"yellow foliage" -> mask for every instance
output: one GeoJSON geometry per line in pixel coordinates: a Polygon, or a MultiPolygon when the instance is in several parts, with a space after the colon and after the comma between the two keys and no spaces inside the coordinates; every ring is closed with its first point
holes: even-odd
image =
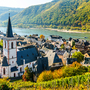
{"type": "Polygon", "coordinates": [[[41,34],[40,37],[42,39],[46,38],[45,37],[45,36],[41,34]]]}
{"type": "Polygon", "coordinates": [[[43,72],[39,75],[39,76],[37,80],[37,82],[46,81],[53,79],[53,76],[51,71],[45,71],[43,72]]]}
{"type": "Polygon", "coordinates": [[[78,68],[82,66],[81,64],[76,61],[74,62],[70,65],[70,67],[74,67],[78,68]]]}
{"type": "Polygon", "coordinates": [[[77,49],[75,46],[75,45],[71,48],[73,49],[77,49]]]}

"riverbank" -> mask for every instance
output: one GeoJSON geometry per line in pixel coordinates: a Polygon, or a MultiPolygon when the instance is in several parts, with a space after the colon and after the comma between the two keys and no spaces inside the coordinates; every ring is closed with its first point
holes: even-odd
{"type": "Polygon", "coordinates": [[[52,30],[60,32],[73,33],[90,33],[90,31],[77,30],[70,30],[62,29],[58,29],[46,28],[42,28],[45,29],[52,30]]]}

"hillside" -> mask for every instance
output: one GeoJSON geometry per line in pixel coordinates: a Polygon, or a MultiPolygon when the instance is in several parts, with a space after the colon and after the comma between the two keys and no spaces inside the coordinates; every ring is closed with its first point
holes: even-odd
{"type": "Polygon", "coordinates": [[[56,27],[60,28],[62,26],[78,27],[82,27],[84,29],[90,29],[90,0],[56,0],[52,1],[52,2],[40,5],[32,6],[25,9],[24,10],[13,17],[12,18],[12,22],[14,25],[21,24],[21,23],[27,25],[31,24],[42,25],[42,26],[44,25],[48,25],[50,27],[56,27]]]}
{"type": "Polygon", "coordinates": [[[11,17],[17,14],[23,10],[25,8],[15,8],[5,7],[1,7],[0,5],[0,22],[1,24],[3,20],[4,21],[8,19],[8,16],[9,12],[11,17]]]}

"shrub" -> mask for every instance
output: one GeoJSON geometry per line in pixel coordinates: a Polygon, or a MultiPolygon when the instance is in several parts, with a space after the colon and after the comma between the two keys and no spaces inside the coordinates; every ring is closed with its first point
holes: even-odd
{"type": "Polygon", "coordinates": [[[45,71],[40,74],[37,80],[37,82],[47,81],[53,79],[55,79],[63,77],[68,77],[72,76],[86,74],[84,73],[88,71],[88,68],[84,66],[83,66],[79,63],[76,61],[77,62],[73,62],[71,65],[62,67],[61,69],[55,70],[53,72],[49,71],[45,71]]]}
{"type": "MultiPolygon", "coordinates": [[[[11,80],[6,80],[9,78],[2,78],[4,79],[0,79],[0,90],[10,90],[10,82],[9,81],[11,80]]],[[[12,88],[12,87],[11,86],[11,88],[12,88]]]]}
{"type": "Polygon", "coordinates": [[[39,76],[37,80],[37,82],[46,81],[53,79],[53,76],[51,71],[45,71],[43,72],[39,75],[39,76]]]}
{"type": "Polygon", "coordinates": [[[23,73],[22,79],[25,81],[29,81],[31,77],[31,80],[33,78],[33,74],[32,70],[27,67],[25,69],[24,75],[23,73]]]}

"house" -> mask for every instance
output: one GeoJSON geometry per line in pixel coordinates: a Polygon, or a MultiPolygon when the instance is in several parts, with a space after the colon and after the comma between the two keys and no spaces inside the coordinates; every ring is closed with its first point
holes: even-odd
{"type": "Polygon", "coordinates": [[[85,58],[89,58],[90,57],[90,53],[85,53],[84,56],[85,58]]]}
{"type": "Polygon", "coordinates": [[[37,74],[40,74],[42,71],[47,70],[48,70],[48,58],[46,57],[42,57],[44,58],[39,58],[36,63],[35,66],[37,74]]]}
{"type": "Polygon", "coordinates": [[[76,59],[78,58],[67,58],[66,65],[69,65],[78,60],[76,59]]]}
{"type": "Polygon", "coordinates": [[[85,59],[81,64],[84,66],[90,66],[90,57],[86,57],[85,59]]]}
{"type": "Polygon", "coordinates": [[[62,60],[58,57],[57,53],[52,50],[49,50],[45,57],[49,58],[48,59],[48,69],[55,70],[53,69],[57,69],[63,66],[62,60]]]}
{"type": "Polygon", "coordinates": [[[61,38],[62,40],[62,37],[57,35],[50,35],[48,38],[48,40],[56,41],[60,41],[61,38]]]}
{"type": "Polygon", "coordinates": [[[66,61],[68,57],[69,59],[69,53],[66,51],[57,51],[58,58],[59,57],[62,61],[64,66],[65,64],[66,66],[66,61]]]}

